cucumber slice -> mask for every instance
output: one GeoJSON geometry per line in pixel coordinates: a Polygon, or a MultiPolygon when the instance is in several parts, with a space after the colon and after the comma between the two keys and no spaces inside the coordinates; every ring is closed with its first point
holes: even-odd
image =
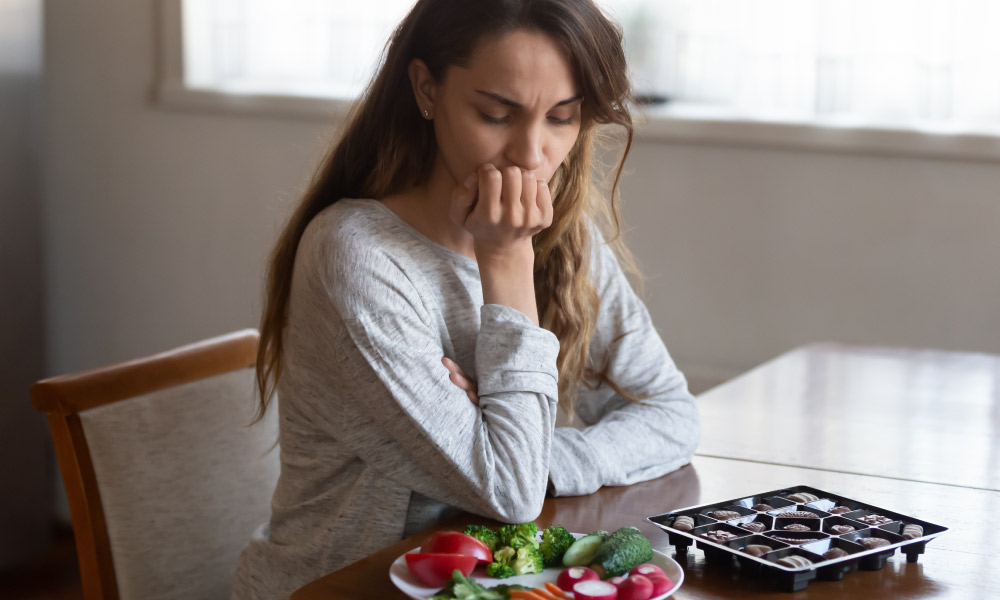
{"type": "Polygon", "coordinates": [[[589,565],[594,556],[605,540],[599,535],[587,535],[576,540],[566,551],[563,557],[563,564],[568,567],[589,565]]]}

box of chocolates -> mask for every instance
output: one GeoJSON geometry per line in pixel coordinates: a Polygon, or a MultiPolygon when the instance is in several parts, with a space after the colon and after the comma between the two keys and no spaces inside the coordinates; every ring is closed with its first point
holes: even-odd
{"type": "Polygon", "coordinates": [[[741,571],[753,576],[770,575],[780,589],[791,592],[803,589],[813,580],[838,580],[851,570],[879,570],[898,549],[906,556],[908,562],[916,562],[930,540],[947,531],[945,527],[833,493],[806,486],[797,486],[678,510],[645,518],[666,532],[679,555],[686,554],[691,544],[705,552],[706,561],[740,567],[741,571]]]}

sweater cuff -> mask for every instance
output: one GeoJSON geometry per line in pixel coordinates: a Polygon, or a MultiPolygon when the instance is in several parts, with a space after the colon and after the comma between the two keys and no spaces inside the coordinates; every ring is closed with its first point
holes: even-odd
{"type": "Polygon", "coordinates": [[[515,309],[503,305],[487,304],[481,308],[481,324],[476,346],[476,365],[478,392],[480,396],[492,395],[508,392],[531,392],[545,395],[555,402],[558,398],[558,381],[557,360],[559,349],[559,341],[553,333],[534,324],[526,315],[515,309]]]}

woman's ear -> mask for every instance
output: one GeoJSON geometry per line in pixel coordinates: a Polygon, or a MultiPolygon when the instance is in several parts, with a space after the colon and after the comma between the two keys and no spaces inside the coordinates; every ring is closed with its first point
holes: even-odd
{"type": "Polygon", "coordinates": [[[434,115],[434,105],[436,86],[434,79],[425,63],[420,59],[412,59],[408,68],[408,72],[414,92],[415,99],[422,116],[427,119],[433,119],[434,115]]]}

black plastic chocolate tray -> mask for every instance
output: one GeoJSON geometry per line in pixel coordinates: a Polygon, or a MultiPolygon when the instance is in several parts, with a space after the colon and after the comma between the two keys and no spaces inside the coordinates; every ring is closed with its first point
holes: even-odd
{"type": "Polygon", "coordinates": [[[944,532],[947,528],[833,493],[801,485],[719,502],[686,508],[645,518],[649,522],[666,531],[679,556],[686,554],[691,543],[703,550],[707,561],[715,563],[739,564],[742,572],[773,577],[779,588],[790,592],[804,589],[813,579],[838,580],[851,570],[879,570],[899,548],[909,562],[916,562],[930,540],[944,532]],[[776,562],[791,556],[805,557],[810,563],[790,567],[776,562]],[[751,545],[766,545],[772,549],[757,556],[744,550],[751,545]],[[889,544],[871,548],[865,547],[867,537],[885,539],[889,544]],[[843,556],[829,559],[823,555],[835,547],[848,553],[843,556]],[[909,538],[903,538],[903,530],[908,524],[923,528],[919,535],[908,529],[909,538]],[[692,526],[688,531],[684,523],[676,524],[678,517],[690,517],[692,526]],[[730,511],[739,515],[720,515],[710,516],[717,511],[730,511]],[[788,514],[803,511],[813,513],[815,517],[788,514]],[[705,538],[706,533],[718,538],[733,537],[716,541],[705,538]],[[770,510],[751,508],[762,504],[769,505],[770,510]],[[802,494],[816,496],[815,500],[795,496],[802,494]],[[855,530],[844,533],[845,526],[855,530]]]}

